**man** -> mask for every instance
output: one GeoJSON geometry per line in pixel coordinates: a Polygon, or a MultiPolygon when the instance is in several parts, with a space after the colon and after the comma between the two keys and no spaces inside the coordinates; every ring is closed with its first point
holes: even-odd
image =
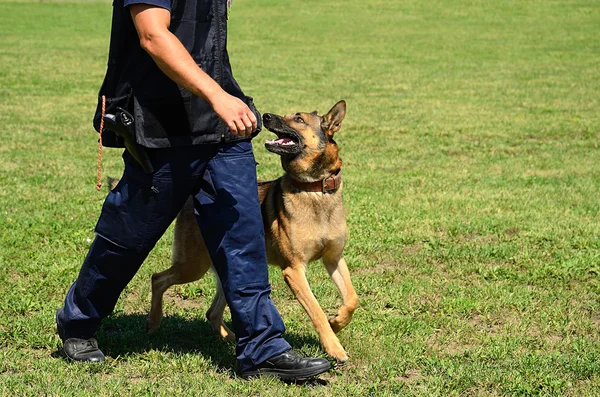
{"type": "MultiPolygon", "coordinates": [[[[119,296],[190,195],[194,196],[197,219],[221,282],[231,311],[240,373],[244,378],[265,374],[291,379],[313,376],[328,370],[330,365],[326,359],[308,359],[299,357],[282,337],[284,325],[270,298],[262,221],[257,193],[256,168],[250,138],[261,129],[259,116],[250,97],[246,97],[233,77],[226,49],[228,4],[225,0],[115,0],[114,5],[108,68],[100,93],[102,97],[94,122],[98,130],[103,113],[114,113],[123,109],[135,115],[135,141],[147,155],[154,171],[146,172],[128,150],[124,152],[124,174],[119,184],[106,198],[95,230],[96,235],[77,279],[68,292],[63,307],[57,311],[56,320],[65,355],[75,361],[102,362],[105,358],[94,337],[102,319],[112,312],[119,296]]],[[[111,131],[103,131],[104,146],[123,146],[123,140],[111,131]]]]}

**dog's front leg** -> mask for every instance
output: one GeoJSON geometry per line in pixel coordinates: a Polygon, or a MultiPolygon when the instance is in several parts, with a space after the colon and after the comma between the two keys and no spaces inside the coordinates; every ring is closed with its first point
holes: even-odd
{"type": "Polygon", "coordinates": [[[333,331],[326,316],[311,290],[306,277],[305,268],[305,264],[295,264],[282,269],[283,277],[286,282],[311,319],[326,352],[338,362],[342,363],[347,361],[348,357],[338,338],[333,331]]]}
{"type": "Polygon", "coordinates": [[[342,305],[338,310],[337,315],[328,320],[335,334],[350,323],[353,314],[358,304],[358,298],[351,281],[347,265],[345,260],[342,255],[323,256],[323,262],[329,274],[336,285],[342,297],[342,305]]]}

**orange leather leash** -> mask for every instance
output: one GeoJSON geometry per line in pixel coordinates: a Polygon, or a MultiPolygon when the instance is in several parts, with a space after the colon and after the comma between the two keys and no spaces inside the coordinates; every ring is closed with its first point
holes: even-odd
{"type": "Polygon", "coordinates": [[[105,107],[106,103],[106,99],[103,94],[102,98],[102,106],[100,123],[99,132],[99,138],[97,166],[97,179],[96,190],[100,190],[102,186],[101,175],[102,150],[103,147],[102,142],[102,137],[104,126],[105,107]]]}

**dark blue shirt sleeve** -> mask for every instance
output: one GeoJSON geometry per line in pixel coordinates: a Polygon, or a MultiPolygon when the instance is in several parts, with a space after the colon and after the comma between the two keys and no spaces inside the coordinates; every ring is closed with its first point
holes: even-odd
{"type": "Polygon", "coordinates": [[[136,4],[144,4],[156,6],[163,8],[167,10],[171,11],[171,0],[124,0],[124,7],[131,6],[129,5],[136,4]]]}

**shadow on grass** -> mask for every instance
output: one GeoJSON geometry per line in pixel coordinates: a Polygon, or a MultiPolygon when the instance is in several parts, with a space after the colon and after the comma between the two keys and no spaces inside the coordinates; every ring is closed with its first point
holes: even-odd
{"type": "MultiPolygon", "coordinates": [[[[196,353],[202,355],[211,361],[219,370],[228,372],[233,376],[236,370],[235,345],[225,341],[216,334],[209,323],[202,318],[191,319],[177,315],[173,315],[164,317],[159,327],[151,336],[145,332],[146,315],[140,314],[114,314],[104,320],[96,335],[100,347],[107,356],[114,358],[118,356],[125,357],[135,354],[143,354],[153,350],[174,353],[196,353]]],[[[319,340],[313,335],[300,335],[292,332],[284,335],[285,339],[296,349],[305,346],[320,349],[319,340]]],[[[53,356],[58,356],[61,352],[56,352],[53,356]]],[[[309,381],[310,385],[315,381],[309,381]]]]}
{"type": "Polygon", "coordinates": [[[151,335],[146,334],[146,314],[116,314],[104,319],[97,334],[97,338],[100,346],[104,353],[113,358],[118,356],[126,357],[132,354],[141,354],[154,350],[173,353],[198,353],[208,358],[221,369],[233,371],[235,363],[235,346],[222,340],[214,331],[209,323],[203,319],[192,319],[176,315],[164,317],[158,329],[151,335]]]}

